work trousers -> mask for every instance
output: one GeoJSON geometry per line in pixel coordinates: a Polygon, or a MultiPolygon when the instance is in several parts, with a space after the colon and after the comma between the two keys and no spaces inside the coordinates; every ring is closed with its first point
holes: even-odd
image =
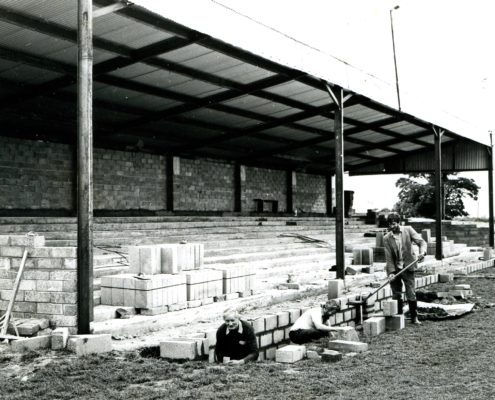
{"type": "Polygon", "coordinates": [[[323,337],[328,336],[328,332],[322,331],[315,329],[298,329],[289,332],[289,337],[292,342],[299,345],[303,344],[319,339],[323,337]]]}
{"type": "Polygon", "coordinates": [[[405,287],[406,299],[409,301],[416,301],[415,284],[415,275],[414,271],[406,270],[402,274],[392,281],[391,280],[390,285],[392,292],[393,296],[392,297],[397,300],[401,299],[402,291],[402,284],[403,282],[405,287]]]}

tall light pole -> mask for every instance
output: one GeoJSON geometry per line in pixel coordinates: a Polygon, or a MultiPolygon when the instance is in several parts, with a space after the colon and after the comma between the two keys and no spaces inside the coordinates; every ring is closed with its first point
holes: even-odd
{"type": "Polygon", "coordinates": [[[399,8],[398,4],[397,6],[390,10],[390,21],[391,25],[392,43],[393,47],[394,65],[395,69],[396,87],[397,94],[398,106],[399,111],[401,111],[400,95],[399,88],[399,82],[397,64],[396,56],[395,41],[394,34],[393,17],[392,12],[395,10],[399,9],[399,8]]]}

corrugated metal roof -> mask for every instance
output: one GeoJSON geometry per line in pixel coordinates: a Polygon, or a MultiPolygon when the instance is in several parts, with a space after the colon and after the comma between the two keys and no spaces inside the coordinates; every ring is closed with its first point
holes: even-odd
{"type": "MultiPolygon", "coordinates": [[[[176,155],[224,156],[233,161],[241,161],[255,165],[299,169],[312,173],[328,173],[334,145],[334,105],[324,83],[340,84],[350,96],[344,107],[345,163],[352,173],[364,173],[403,168],[405,164],[418,169],[423,155],[433,148],[432,122],[396,110],[383,100],[388,97],[387,87],[372,79],[364,80],[355,70],[269,32],[257,51],[241,41],[253,34],[249,22],[238,20],[229,33],[224,28],[212,29],[208,21],[203,22],[206,30],[179,24],[173,6],[163,18],[138,5],[144,5],[156,12],[164,5],[137,0],[134,6],[94,19],[94,76],[95,144],[102,138],[126,149],[151,150],[176,155]],[[382,91],[372,101],[367,90],[371,87],[382,91]],[[283,56],[281,50],[292,50],[291,54],[283,56]],[[217,39],[211,32],[222,32],[217,39]]],[[[0,120],[9,121],[7,134],[28,137],[35,131],[45,139],[64,140],[60,130],[65,128],[73,132],[75,126],[75,76],[77,65],[77,36],[76,1],[56,0],[3,0],[0,7],[0,32],[0,88],[0,120]],[[61,115],[68,116],[63,125],[56,124],[61,115]],[[57,135],[51,136],[49,126],[57,126],[57,135]],[[15,125],[16,116],[23,124],[15,125]]],[[[443,141],[445,145],[463,142],[462,148],[471,156],[445,158],[456,168],[473,168],[487,165],[483,146],[462,137],[472,137],[463,130],[447,130],[443,141]]],[[[111,0],[95,0],[96,7],[111,3],[111,0]]]]}

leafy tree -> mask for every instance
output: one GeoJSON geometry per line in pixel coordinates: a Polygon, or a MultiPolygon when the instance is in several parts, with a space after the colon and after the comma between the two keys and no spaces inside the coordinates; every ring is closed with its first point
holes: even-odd
{"type": "MultiPolygon", "coordinates": [[[[434,174],[425,174],[410,174],[408,178],[399,178],[395,186],[401,189],[398,195],[399,201],[394,205],[394,210],[406,217],[423,217],[436,218],[435,197],[435,178],[434,174]]],[[[480,189],[473,179],[461,177],[454,173],[452,174],[443,174],[442,179],[444,197],[443,195],[444,218],[449,219],[459,216],[466,216],[469,214],[465,210],[463,200],[466,196],[476,200],[480,189]]]]}

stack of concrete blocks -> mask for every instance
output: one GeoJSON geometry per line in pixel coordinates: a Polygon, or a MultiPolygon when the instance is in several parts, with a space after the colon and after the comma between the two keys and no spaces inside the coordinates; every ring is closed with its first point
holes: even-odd
{"type": "Polygon", "coordinates": [[[177,245],[177,262],[179,267],[181,271],[196,270],[203,268],[204,252],[204,244],[200,243],[182,243],[177,245]]]}
{"type": "Polygon", "coordinates": [[[28,235],[0,235],[0,312],[6,311],[13,292],[13,288],[24,250],[28,249],[28,254],[23,275],[13,308],[13,318],[45,318],[49,320],[51,328],[60,327],[69,327],[72,333],[76,331],[77,319],[77,283],[77,247],[44,247],[45,241],[44,236],[28,235]]]}
{"type": "Polygon", "coordinates": [[[204,257],[204,245],[199,243],[188,243],[186,244],[165,244],[153,245],[129,246],[130,273],[141,273],[147,275],[153,275],[162,273],[169,274],[174,274],[183,271],[202,269],[204,257]]]}
{"type": "Polygon", "coordinates": [[[371,248],[353,248],[353,264],[356,265],[365,265],[369,266],[373,265],[373,249],[371,248]]]}
{"type": "Polygon", "coordinates": [[[136,278],[135,274],[118,274],[120,275],[104,276],[101,279],[101,302],[105,305],[131,307],[151,310],[148,312],[144,311],[143,314],[151,313],[172,311],[178,309],[185,308],[187,299],[186,275],[180,274],[164,274],[150,275],[143,279],[136,278]]]}
{"type": "Polygon", "coordinates": [[[130,266],[129,271],[134,274],[154,275],[162,273],[161,266],[161,250],[159,246],[153,245],[149,245],[147,246],[133,246],[129,247],[129,262],[130,266]]]}
{"type": "Polygon", "coordinates": [[[223,276],[222,271],[211,269],[203,269],[199,270],[191,270],[182,272],[186,276],[187,299],[188,307],[198,307],[213,302],[215,297],[221,296],[223,292],[223,276]]]}
{"type": "Polygon", "coordinates": [[[383,314],[385,318],[385,327],[387,331],[394,331],[403,329],[405,326],[405,320],[403,314],[398,314],[398,304],[397,300],[383,300],[382,303],[383,310],[383,314]]]}
{"type": "Polygon", "coordinates": [[[239,294],[240,297],[245,297],[252,294],[255,287],[255,270],[250,266],[214,266],[213,269],[218,270],[222,272],[223,286],[223,294],[226,295],[239,294]]]}
{"type": "Polygon", "coordinates": [[[377,336],[385,332],[385,317],[377,316],[366,319],[363,323],[363,331],[366,336],[370,337],[377,336]]]}
{"type": "Polygon", "coordinates": [[[384,239],[384,235],[385,235],[384,231],[377,231],[376,234],[376,241],[375,246],[373,249],[373,258],[374,262],[385,262],[385,254],[384,239]]]}
{"type": "MultiPolygon", "coordinates": [[[[442,240],[442,256],[443,258],[452,257],[460,254],[460,251],[456,249],[456,247],[453,240],[447,240],[446,237],[442,240]]],[[[431,238],[429,243],[427,245],[427,254],[430,255],[436,255],[436,242],[435,238],[431,238]]]]}

